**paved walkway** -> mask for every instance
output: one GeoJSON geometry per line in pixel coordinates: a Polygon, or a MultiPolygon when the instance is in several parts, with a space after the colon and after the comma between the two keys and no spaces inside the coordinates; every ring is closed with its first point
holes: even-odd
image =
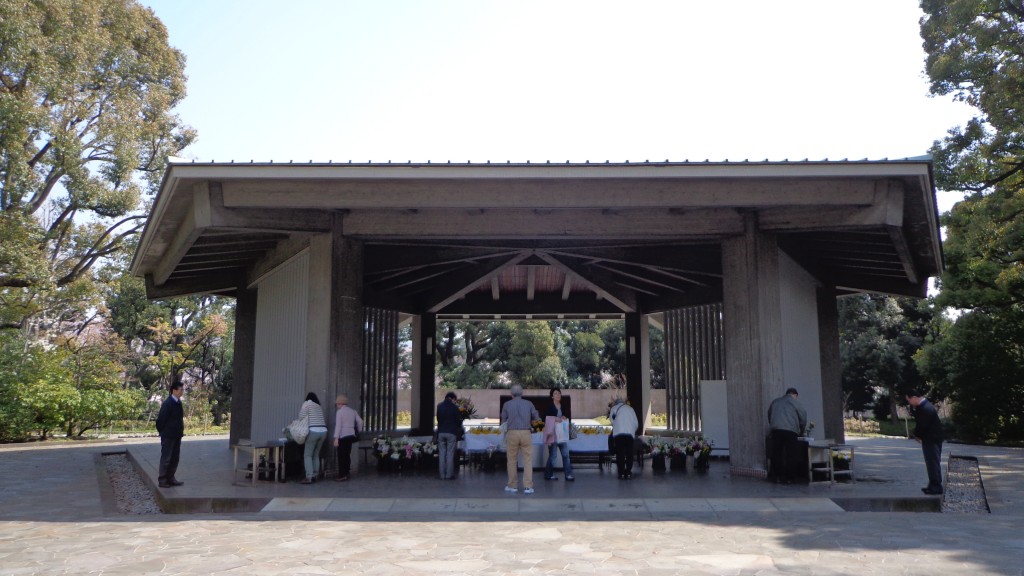
{"type": "Polygon", "coordinates": [[[1019,526],[1024,519],[1024,460],[1022,451],[948,445],[944,453],[979,456],[993,514],[952,514],[839,511],[827,505],[841,498],[914,497],[925,478],[918,445],[899,439],[856,440],[858,482],[851,485],[779,486],[752,479],[727,477],[723,463],[705,475],[644,473],[632,482],[618,482],[609,469],[581,468],[574,483],[538,481],[537,495],[504,495],[502,473],[465,473],[452,483],[424,477],[400,478],[363,474],[344,484],[328,482],[308,486],[259,482],[256,488],[231,484],[231,452],[224,438],[186,438],[179,477],[186,482],[177,498],[245,498],[264,502],[259,512],[124,517],[116,514],[102,495],[95,461],[101,452],[129,450],[148,475],[159,449],[154,439],[61,447],[0,446],[0,574],[427,574],[532,574],[536,573],[673,574],[1020,574],[1024,545],[1019,526]],[[477,502],[494,503],[490,509],[473,506],[477,502]]]}

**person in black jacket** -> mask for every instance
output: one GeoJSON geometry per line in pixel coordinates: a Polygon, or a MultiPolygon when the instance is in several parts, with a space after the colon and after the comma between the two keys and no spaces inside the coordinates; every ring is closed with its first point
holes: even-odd
{"type": "Polygon", "coordinates": [[[921,489],[925,494],[934,495],[943,494],[941,462],[941,456],[943,439],[942,426],[936,409],[933,404],[928,401],[921,392],[914,392],[906,396],[907,400],[914,409],[914,414],[916,423],[913,436],[921,444],[928,477],[928,486],[921,489]]]}
{"type": "Polygon", "coordinates": [[[457,395],[453,392],[448,392],[443,400],[436,408],[437,429],[438,435],[439,472],[441,480],[454,479],[455,475],[455,460],[458,440],[462,429],[462,416],[456,403],[457,395]]]}
{"type": "Polygon", "coordinates": [[[167,488],[183,485],[175,476],[179,461],[181,440],[184,434],[184,413],[181,399],[183,392],[183,385],[181,381],[176,381],[170,385],[170,393],[161,406],[156,422],[156,427],[161,439],[161,452],[159,466],[158,484],[162,488],[167,488]]]}

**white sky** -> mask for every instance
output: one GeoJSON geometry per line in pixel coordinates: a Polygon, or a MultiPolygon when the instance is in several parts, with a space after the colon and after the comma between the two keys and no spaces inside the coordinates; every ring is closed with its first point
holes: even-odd
{"type": "MultiPolygon", "coordinates": [[[[970,117],[970,110],[947,97],[929,98],[918,24],[921,13],[915,0],[831,0],[517,1],[143,0],[168,27],[171,44],[188,55],[189,96],[177,110],[184,121],[199,130],[199,141],[181,155],[203,161],[286,161],[505,162],[744,160],[900,158],[925,154],[933,142],[970,117]]],[[[957,196],[939,193],[940,210],[947,210],[957,196]]]]}

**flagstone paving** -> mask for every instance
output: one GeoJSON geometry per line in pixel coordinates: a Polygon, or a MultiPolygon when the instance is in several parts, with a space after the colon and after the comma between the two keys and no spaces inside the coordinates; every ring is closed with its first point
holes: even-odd
{"type": "Polygon", "coordinates": [[[901,440],[863,441],[856,454],[878,454],[876,461],[866,456],[855,486],[783,487],[713,474],[706,479],[639,477],[626,487],[594,470],[577,474],[578,482],[540,484],[536,495],[504,495],[501,475],[464,475],[454,482],[412,477],[401,483],[367,473],[343,485],[325,482],[307,486],[261,482],[254,488],[233,485],[226,472],[213,470],[231,451],[206,445],[227,441],[187,439],[183,448],[182,497],[251,495],[269,501],[259,513],[122,516],[105,506],[95,458],[100,452],[139,448],[138,459],[151,462],[154,440],[62,447],[0,446],[0,574],[382,574],[691,574],[726,575],[801,574],[1023,574],[1024,543],[1019,528],[1024,520],[1024,459],[1020,450],[947,446],[945,453],[963,452],[978,456],[993,514],[841,512],[832,497],[856,497],[873,492],[909,496],[925,478],[919,451],[904,449],[901,440]]]}

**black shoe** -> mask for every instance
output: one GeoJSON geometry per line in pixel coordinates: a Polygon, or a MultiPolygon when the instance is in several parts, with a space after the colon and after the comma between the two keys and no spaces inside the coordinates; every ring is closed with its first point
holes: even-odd
{"type": "Polygon", "coordinates": [[[942,495],[943,491],[940,489],[921,488],[922,492],[927,495],[942,495]]]}
{"type": "Polygon", "coordinates": [[[164,481],[162,481],[157,485],[161,488],[170,488],[174,486],[168,482],[164,481]]]}
{"type": "Polygon", "coordinates": [[[576,480],[575,479],[574,476],[566,476],[565,480],[568,482],[572,482],[576,480]]]}
{"type": "Polygon", "coordinates": [[[180,481],[176,479],[171,479],[166,482],[172,486],[179,486],[184,485],[184,482],[180,481]]]}
{"type": "Polygon", "coordinates": [[[556,481],[559,479],[556,477],[545,477],[545,480],[552,481],[556,481]]]}

